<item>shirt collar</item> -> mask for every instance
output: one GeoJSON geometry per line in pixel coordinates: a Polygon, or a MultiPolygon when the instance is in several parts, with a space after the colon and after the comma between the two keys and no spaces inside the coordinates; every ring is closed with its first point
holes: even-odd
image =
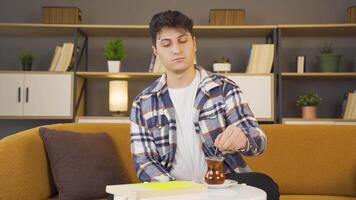
{"type": "MultiPolygon", "coordinates": [[[[217,78],[216,74],[215,74],[204,69],[200,66],[195,66],[195,67],[198,71],[199,72],[201,77],[201,81],[199,85],[199,87],[205,94],[209,95],[209,91],[214,88],[220,85],[221,85],[221,80],[217,78]]],[[[159,79],[158,79],[148,88],[147,93],[157,93],[158,95],[163,92],[167,90],[167,76],[165,72],[159,79]]]]}

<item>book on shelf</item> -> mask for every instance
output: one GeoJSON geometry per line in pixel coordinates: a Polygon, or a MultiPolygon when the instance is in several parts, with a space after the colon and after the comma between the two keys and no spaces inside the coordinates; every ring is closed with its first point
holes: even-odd
{"type": "Polygon", "coordinates": [[[152,73],[154,68],[155,61],[155,57],[156,57],[154,53],[153,52],[150,60],[149,68],[148,72],[152,73]]]}
{"type": "Polygon", "coordinates": [[[270,73],[272,68],[274,57],[274,44],[253,44],[250,52],[250,56],[248,65],[246,71],[246,73],[270,73]]]}
{"type": "Polygon", "coordinates": [[[122,197],[130,199],[142,199],[156,197],[172,196],[177,195],[197,193],[207,192],[207,187],[205,184],[192,182],[193,181],[169,181],[167,182],[156,182],[142,183],[130,184],[114,185],[110,185],[106,187],[106,192],[112,194],[122,197]]]}
{"type": "Polygon", "coordinates": [[[61,53],[54,71],[59,71],[63,72],[67,71],[67,70],[70,65],[72,61],[73,53],[74,44],[72,43],[64,43],[62,48],[61,53]]]}
{"type": "Polygon", "coordinates": [[[306,61],[305,56],[297,56],[297,73],[304,73],[305,69],[305,65],[306,61]]]}
{"type": "Polygon", "coordinates": [[[56,66],[59,60],[61,54],[62,48],[61,46],[56,46],[55,50],[50,66],[49,71],[54,71],[56,70],[56,66]]]}
{"type": "Polygon", "coordinates": [[[343,116],[343,119],[356,119],[356,92],[351,92],[353,93],[348,93],[347,98],[346,104],[343,116]]]}
{"type": "Polygon", "coordinates": [[[149,70],[147,71],[154,73],[163,73],[165,72],[165,68],[163,64],[161,62],[159,58],[153,53],[150,61],[149,70]]]}

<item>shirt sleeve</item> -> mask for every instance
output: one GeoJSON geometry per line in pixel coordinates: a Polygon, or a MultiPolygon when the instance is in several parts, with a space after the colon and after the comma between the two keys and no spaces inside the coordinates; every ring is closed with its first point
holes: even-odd
{"type": "Polygon", "coordinates": [[[132,106],[130,117],[131,152],[134,164],[135,169],[138,177],[142,182],[161,181],[169,181],[174,179],[164,167],[160,164],[159,159],[159,155],[156,148],[153,137],[145,126],[143,116],[139,104],[135,101],[132,106]]]}
{"type": "Polygon", "coordinates": [[[235,83],[231,81],[232,82],[225,82],[223,89],[225,95],[226,113],[227,121],[228,125],[233,124],[240,128],[246,136],[248,140],[245,149],[240,150],[241,153],[247,156],[254,156],[258,155],[262,153],[266,147],[267,139],[263,131],[259,127],[258,123],[253,114],[247,102],[244,100],[243,95],[241,90],[235,83]]]}

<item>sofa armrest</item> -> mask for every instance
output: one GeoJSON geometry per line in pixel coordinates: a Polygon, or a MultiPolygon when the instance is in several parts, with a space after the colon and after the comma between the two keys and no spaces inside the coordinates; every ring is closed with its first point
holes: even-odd
{"type": "Polygon", "coordinates": [[[51,196],[51,184],[54,182],[50,179],[49,172],[50,170],[48,165],[47,158],[43,143],[38,133],[38,128],[34,128],[3,138],[0,142],[0,199],[45,199],[51,196]]]}

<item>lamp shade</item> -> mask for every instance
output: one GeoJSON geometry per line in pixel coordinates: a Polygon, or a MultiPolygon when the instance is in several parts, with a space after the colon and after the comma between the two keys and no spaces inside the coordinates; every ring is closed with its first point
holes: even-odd
{"type": "Polygon", "coordinates": [[[110,81],[109,84],[109,110],[113,112],[123,111],[122,112],[129,110],[128,109],[128,82],[126,81],[110,81]]]}

